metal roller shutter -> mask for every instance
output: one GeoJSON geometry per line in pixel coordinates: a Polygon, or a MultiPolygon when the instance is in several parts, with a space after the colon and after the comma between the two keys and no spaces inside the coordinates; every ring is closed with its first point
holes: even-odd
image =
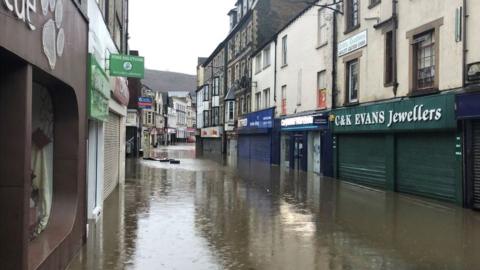
{"type": "Polygon", "coordinates": [[[455,153],[455,134],[451,133],[439,133],[407,134],[397,136],[396,178],[397,182],[397,191],[447,201],[454,202],[456,198],[455,153]]]}
{"type": "Polygon", "coordinates": [[[271,157],[271,140],[269,136],[253,135],[255,136],[250,136],[250,159],[268,163],[270,163],[271,157]]]}
{"type": "Polygon", "coordinates": [[[241,135],[238,139],[238,155],[240,159],[250,159],[250,138],[249,136],[241,135]]]}
{"type": "Polygon", "coordinates": [[[473,139],[472,137],[473,145],[472,153],[473,159],[473,186],[474,208],[479,209],[480,209],[480,121],[477,121],[473,122],[473,139]]]}
{"type": "Polygon", "coordinates": [[[385,188],[386,182],[386,161],[385,136],[381,135],[368,135],[356,134],[354,135],[340,135],[338,138],[338,152],[339,166],[338,170],[340,179],[359,184],[379,188],[385,188]]]}
{"type": "Polygon", "coordinates": [[[103,194],[105,199],[109,196],[116,187],[119,181],[119,173],[120,139],[120,117],[114,114],[110,113],[108,119],[108,120],[105,124],[104,159],[104,190],[103,194]]]}

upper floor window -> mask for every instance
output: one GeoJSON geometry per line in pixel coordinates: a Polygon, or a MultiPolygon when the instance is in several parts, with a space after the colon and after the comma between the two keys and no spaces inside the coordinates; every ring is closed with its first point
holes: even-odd
{"type": "Polygon", "coordinates": [[[287,113],[287,99],[286,95],[287,91],[287,87],[288,86],[284,85],[281,88],[281,97],[282,101],[281,108],[281,113],[282,115],[286,115],[287,113]]]}
{"type": "Polygon", "coordinates": [[[255,110],[257,110],[257,111],[261,109],[261,94],[263,93],[259,92],[255,94],[255,110]]]}
{"type": "Polygon", "coordinates": [[[269,108],[270,106],[270,89],[266,89],[262,92],[264,92],[264,108],[269,108]]]}
{"type": "Polygon", "coordinates": [[[219,94],[219,77],[215,77],[213,81],[213,85],[212,94],[214,96],[218,96],[219,94]]]}
{"type": "Polygon", "coordinates": [[[360,16],[359,11],[360,13],[359,6],[359,0],[347,0],[346,3],[346,27],[347,27],[346,31],[350,31],[356,28],[360,25],[360,16]]]}
{"type": "Polygon", "coordinates": [[[359,82],[359,63],[358,59],[354,59],[354,60],[347,62],[347,76],[346,80],[347,96],[348,103],[353,103],[358,102],[359,82]]]}
{"type": "Polygon", "coordinates": [[[370,8],[375,6],[381,2],[381,0],[371,0],[368,2],[370,2],[369,6],[370,8]]]}
{"type": "Polygon", "coordinates": [[[394,32],[390,31],[385,34],[385,59],[384,78],[384,82],[385,86],[389,86],[389,85],[393,84],[393,54],[393,45],[394,47],[393,40],[393,33],[394,32]]]}
{"type": "Polygon", "coordinates": [[[209,99],[209,85],[206,85],[204,88],[204,101],[208,101],[209,99]]]}
{"type": "Polygon", "coordinates": [[[413,48],[414,50],[414,57],[415,67],[414,65],[415,82],[414,80],[416,90],[422,90],[426,89],[433,88],[435,84],[436,72],[436,67],[435,63],[436,59],[436,54],[435,39],[434,30],[426,33],[415,36],[413,48]]]}
{"type": "Polygon", "coordinates": [[[255,73],[257,73],[261,72],[262,55],[260,52],[255,58],[255,73]]]}
{"type": "Polygon", "coordinates": [[[324,12],[323,11],[325,10],[321,9],[319,10],[318,11],[318,25],[317,42],[317,46],[321,46],[327,43],[327,25],[324,12]]]}
{"type": "Polygon", "coordinates": [[[282,39],[282,66],[288,65],[287,64],[287,36],[284,36],[282,39]]]}
{"type": "Polygon", "coordinates": [[[271,57],[270,53],[271,51],[270,46],[267,46],[263,51],[263,68],[266,68],[271,65],[271,57]]]}

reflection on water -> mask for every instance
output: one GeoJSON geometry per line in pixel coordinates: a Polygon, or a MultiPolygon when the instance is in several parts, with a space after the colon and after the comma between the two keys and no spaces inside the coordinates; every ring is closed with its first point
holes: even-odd
{"type": "Polygon", "coordinates": [[[119,189],[106,201],[104,216],[90,231],[90,237],[82,253],[72,262],[70,269],[256,269],[446,269],[480,269],[480,217],[477,213],[452,206],[422,201],[405,196],[366,189],[328,179],[320,179],[317,175],[292,172],[247,161],[239,161],[237,171],[207,160],[193,160],[194,152],[167,149],[168,155],[176,155],[186,162],[184,166],[165,165],[150,161],[127,161],[127,181],[124,189],[119,189]]]}

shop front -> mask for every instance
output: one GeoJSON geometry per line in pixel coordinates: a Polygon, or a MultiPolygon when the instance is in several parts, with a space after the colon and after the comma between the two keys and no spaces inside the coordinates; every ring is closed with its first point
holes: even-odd
{"type": "Polygon", "coordinates": [[[291,116],[281,119],[280,160],[281,166],[295,170],[312,172],[321,175],[332,176],[332,143],[328,120],[328,114],[325,113],[321,114],[316,114],[291,116]]]}
{"type": "Polygon", "coordinates": [[[202,128],[201,131],[201,137],[203,148],[203,150],[202,155],[206,157],[217,157],[214,159],[218,159],[218,157],[222,157],[222,143],[223,129],[220,127],[211,127],[207,128],[202,128]]]}
{"type": "Polygon", "coordinates": [[[87,162],[88,170],[87,181],[88,179],[87,192],[87,212],[89,220],[96,220],[99,216],[102,210],[103,204],[103,199],[104,169],[103,165],[104,141],[104,123],[108,120],[109,112],[110,88],[110,83],[109,78],[93,54],[89,54],[88,81],[88,116],[89,120],[88,125],[88,151],[87,162]]]}
{"type": "Polygon", "coordinates": [[[129,99],[129,94],[126,79],[122,77],[111,77],[110,80],[111,91],[110,92],[111,98],[109,102],[109,113],[105,124],[104,145],[104,176],[103,197],[105,201],[119,184],[123,184],[125,180],[126,134],[126,125],[127,107],[129,99]]]}
{"type": "Polygon", "coordinates": [[[465,207],[477,209],[480,209],[480,92],[474,92],[458,95],[457,98],[457,118],[462,124],[464,135],[464,147],[465,189],[465,207]]]}
{"type": "Polygon", "coordinates": [[[271,164],[273,160],[272,155],[272,131],[273,127],[274,107],[261,111],[250,113],[246,115],[238,120],[238,126],[237,130],[238,134],[238,158],[241,159],[260,161],[269,164],[271,164]]]}
{"type": "Polygon", "coordinates": [[[371,187],[396,191],[459,204],[463,203],[462,188],[462,133],[457,130],[457,123],[455,117],[455,95],[446,93],[433,96],[413,98],[395,102],[379,103],[373,105],[352,107],[336,110],[332,113],[334,140],[334,175],[339,179],[371,187]]]}
{"type": "Polygon", "coordinates": [[[22,1],[2,1],[0,8],[0,118],[2,125],[0,132],[0,209],[3,216],[0,225],[0,268],[6,270],[47,269],[51,270],[65,269],[68,263],[83,245],[86,234],[86,193],[87,107],[88,25],[84,7],[73,1],[22,1]]]}

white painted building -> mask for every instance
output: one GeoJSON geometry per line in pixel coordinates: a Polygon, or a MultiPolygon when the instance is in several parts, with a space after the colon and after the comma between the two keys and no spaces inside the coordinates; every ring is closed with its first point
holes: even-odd
{"type": "Polygon", "coordinates": [[[110,85],[110,98],[108,102],[108,114],[103,121],[89,117],[88,144],[88,157],[87,166],[88,170],[87,179],[88,183],[87,198],[87,214],[89,220],[96,220],[102,212],[103,202],[119,184],[122,185],[125,180],[125,148],[127,106],[129,95],[127,81],[125,78],[112,77],[108,76],[106,64],[110,54],[114,54],[119,52],[117,48],[122,48],[122,39],[116,39],[117,45],[111,35],[121,36],[122,29],[126,29],[121,25],[124,21],[122,15],[116,14],[121,20],[112,35],[105,23],[104,16],[100,6],[95,0],[88,0],[89,34],[89,52],[107,75],[110,85]]]}
{"type": "Polygon", "coordinates": [[[252,111],[257,111],[275,106],[275,77],[276,59],[275,55],[276,51],[276,39],[270,42],[256,53],[253,58],[252,69],[253,74],[252,77],[252,103],[251,105],[252,111]]]}
{"type": "MultiPolygon", "coordinates": [[[[281,165],[293,169],[314,172],[319,174],[323,172],[321,157],[321,140],[326,138],[326,133],[321,126],[313,124],[321,117],[326,122],[327,109],[331,109],[332,99],[332,74],[333,54],[332,29],[333,11],[329,9],[323,9],[315,5],[305,10],[294,19],[282,30],[277,34],[276,45],[276,105],[276,116],[282,118],[281,153],[281,165]]],[[[255,76],[259,82],[259,89],[268,88],[271,83],[269,79],[270,75],[266,68],[255,76]]],[[[321,0],[318,4],[329,2],[321,0]]],[[[257,58],[254,63],[261,63],[257,58]]],[[[261,66],[265,67],[264,59],[261,66]]]]}

